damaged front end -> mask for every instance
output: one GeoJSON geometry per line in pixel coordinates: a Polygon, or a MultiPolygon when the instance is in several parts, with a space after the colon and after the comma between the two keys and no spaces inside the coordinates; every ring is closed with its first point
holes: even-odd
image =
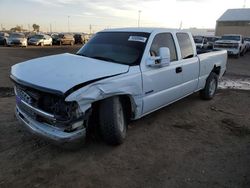
{"type": "Polygon", "coordinates": [[[16,115],[19,120],[23,123],[25,127],[35,134],[56,142],[59,143],[74,142],[85,138],[86,134],[86,130],[90,113],[90,109],[85,112],[82,112],[78,105],[78,103],[74,101],[72,102],[66,102],[64,96],[48,92],[40,91],[39,90],[16,83],[14,88],[16,97],[16,115]]]}

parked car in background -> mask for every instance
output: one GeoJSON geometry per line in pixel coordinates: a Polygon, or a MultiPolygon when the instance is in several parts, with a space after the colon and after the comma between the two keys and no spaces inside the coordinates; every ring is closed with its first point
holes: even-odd
{"type": "Polygon", "coordinates": [[[56,39],[54,40],[54,44],[62,45],[66,44],[73,45],[75,44],[75,40],[73,35],[68,33],[60,33],[56,39]]]}
{"type": "Polygon", "coordinates": [[[223,35],[220,40],[216,41],[214,47],[214,49],[220,50],[222,49],[227,50],[228,54],[231,55],[236,55],[236,57],[240,57],[240,55],[244,55],[244,54],[246,51],[246,46],[243,39],[242,35],[234,34],[226,34],[228,35],[223,35]]]}
{"type": "Polygon", "coordinates": [[[7,40],[7,46],[18,46],[27,47],[27,39],[23,33],[11,33],[8,39],[7,40]]]}
{"type": "Polygon", "coordinates": [[[207,49],[208,47],[208,43],[207,39],[203,36],[194,36],[194,39],[196,46],[197,49],[207,49]]]}
{"type": "Polygon", "coordinates": [[[38,46],[39,45],[41,46],[48,45],[52,46],[52,38],[48,35],[41,34],[37,34],[32,36],[31,37],[28,41],[29,46],[30,45],[34,45],[38,46]]]}
{"type": "Polygon", "coordinates": [[[7,44],[7,40],[9,36],[9,34],[4,32],[0,32],[0,45],[2,45],[6,46],[7,44]]]}
{"type": "Polygon", "coordinates": [[[85,35],[83,34],[78,34],[80,33],[74,35],[75,43],[76,44],[85,44],[85,35]]]}
{"type": "Polygon", "coordinates": [[[207,48],[209,49],[213,49],[215,41],[219,40],[220,38],[221,37],[213,36],[205,36],[205,37],[207,40],[208,44],[207,48]]]}
{"type": "Polygon", "coordinates": [[[58,40],[57,42],[58,36],[60,34],[56,33],[52,33],[54,34],[51,34],[52,40],[52,44],[54,45],[58,44],[58,40]]]}
{"type": "Polygon", "coordinates": [[[249,51],[250,49],[250,37],[245,37],[244,40],[244,42],[246,46],[246,50],[249,51]]]}

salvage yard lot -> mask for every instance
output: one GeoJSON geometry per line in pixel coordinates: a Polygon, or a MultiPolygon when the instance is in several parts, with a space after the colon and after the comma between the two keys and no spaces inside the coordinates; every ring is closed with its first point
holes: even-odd
{"type": "MultiPolygon", "coordinates": [[[[75,53],[81,46],[64,46],[62,47],[42,47],[14,48],[0,47],[0,54],[0,170],[0,187],[83,187],[122,187],[193,187],[250,187],[250,91],[230,90],[219,90],[214,99],[210,101],[201,101],[198,94],[194,94],[182,100],[134,122],[130,123],[127,138],[123,145],[116,147],[107,146],[97,137],[91,136],[83,147],[76,151],[67,151],[30,135],[18,124],[14,116],[14,110],[15,100],[10,89],[12,85],[9,79],[9,73],[11,65],[33,58],[65,52],[75,53]]],[[[250,77],[250,52],[240,59],[230,58],[226,77],[250,77]]]]}

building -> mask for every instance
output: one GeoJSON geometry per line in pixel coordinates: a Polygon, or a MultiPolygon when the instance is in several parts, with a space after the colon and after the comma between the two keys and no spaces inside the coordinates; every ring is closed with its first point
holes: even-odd
{"type": "Polygon", "coordinates": [[[216,27],[215,35],[218,36],[220,36],[224,34],[240,34],[244,36],[250,36],[250,10],[249,8],[245,8],[243,9],[229,9],[217,20],[216,27]]]}

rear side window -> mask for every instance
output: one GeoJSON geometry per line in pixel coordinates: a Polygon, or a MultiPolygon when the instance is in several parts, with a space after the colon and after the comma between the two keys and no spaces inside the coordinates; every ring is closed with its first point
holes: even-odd
{"type": "Polygon", "coordinates": [[[158,56],[159,48],[162,47],[168,47],[170,51],[170,55],[171,61],[173,61],[177,60],[177,57],[175,44],[171,33],[160,33],[162,34],[157,34],[154,39],[151,46],[150,51],[151,56],[158,56]]]}
{"type": "Polygon", "coordinates": [[[194,57],[194,52],[191,40],[188,34],[186,33],[176,33],[177,37],[180,47],[182,58],[183,59],[191,58],[194,57]]]}

